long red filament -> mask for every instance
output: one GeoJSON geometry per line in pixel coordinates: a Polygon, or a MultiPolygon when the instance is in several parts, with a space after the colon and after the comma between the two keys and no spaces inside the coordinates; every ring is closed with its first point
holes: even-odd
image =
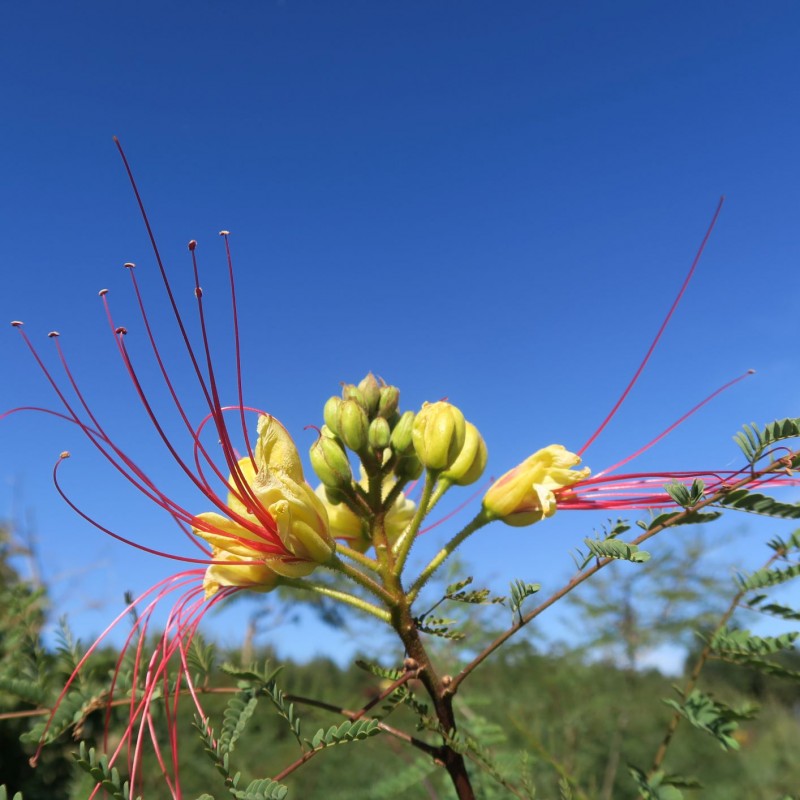
{"type": "Polygon", "coordinates": [[[600,435],[616,414],[640,376],[654,351],[672,316],[680,302],[691,280],[719,216],[724,202],[724,197],[721,197],[715,212],[703,238],[695,257],[675,299],[672,304],[657,333],[635,373],[623,392],[603,421],[578,452],[578,455],[582,455],[600,435]]]}

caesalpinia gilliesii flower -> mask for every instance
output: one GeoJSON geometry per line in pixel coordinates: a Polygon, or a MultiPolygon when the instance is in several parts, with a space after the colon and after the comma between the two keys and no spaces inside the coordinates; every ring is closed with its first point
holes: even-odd
{"type": "Polygon", "coordinates": [[[570,452],[563,445],[551,445],[537,451],[516,467],[506,473],[491,486],[483,500],[483,507],[489,516],[513,526],[526,526],[553,515],[557,509],[556,492],[589,477],[590,468],[574,469],[581,461],[580,457],[570,452]]]}
{"type": "MultiPolygon", "coordinates": [[[[318,564],[327,562],[334,553],[335,543],[329,530],[328,515],[324,504],[305,481],[299,454],[293,441],[282,425],[271,416],[261,415],[258,424],[258,439],[253,455],[239,460],[238,467],[241,477],[249,490],[246,498],[232,490],[228,496],[228,508],[246,524],[215,512],[197,514],[192,523],[193,531],[213,547],[213,560],[223,560],[230,563],[209,565],[204,582],[207,597],[213,596],[222,586],[236,586],[264,591],[274,587],[279,576],[298,578],[310,574],[318,564]],[[256,511],[265,511],[273,521],[280,544],[267,540],[257,531],[261,523],[256,511]]],[[[234,486],[234,476],[230,475],[229,484],[234,486]]]]}

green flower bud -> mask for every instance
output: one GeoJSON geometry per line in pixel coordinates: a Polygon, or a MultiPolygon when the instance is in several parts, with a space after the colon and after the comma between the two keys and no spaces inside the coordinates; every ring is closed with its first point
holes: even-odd
{"type": "Polygon", "coordinates": [[[461,410],[443,400],[433,403],[425,403],[416,416],[412,430],[413,445],[417,455],[425,467],[432,470],[444,470],[453,464],[465,444],[466,422],[461,410]]]}
{"type": "Polygon", "coordinates": [[[448,469],[442,473],[441,478],[457,485],[464,486],[472,484],[480,478],[486,466],[488,455],[486,444],[475,426],[471,422],[466,422],[466,428],[464,445],[458,456],[448,469]]]}
{"type": "Polygon", "coordinates": [[[366,412],[360,403],[354,399],[343,400],[339,408],[337,423],[338,421],[339,434],[347,447],[356,452],[363,451],[367,443],[367,438],[369,421],[366,412]]]}
{"type": "Polygon", "coordinates": [[[391,431],[387,420],[381,417],[377,417],[370,423],[368,433],[368,439],[370,447],[376,451],[383,450],[389,443],[391,435],[391,431]]]}
{"type": "Polygon", "coordinates": [[[344,494],[340,491],[327,486],[323,486],[325,496],[329,504],[333,506],[341,504],[344,500],[344,494]]]}
{"type": "Polygon", "coordinates": [[[385,386],[380,389],[380,396],[378,406],[378,415],[390,421],[396,412],[399,404],[400,393],[398,388],[394,386],[385,386]]]}
{"type": "Polygon", "coordinates": [[[375,376],[371,372],[358,384],[358,388],[362,393],[368,414],[371,416],[377,411],[381,393],[381,388],[375,376]]]}
{"type": "Polygon", "coordinates": [[[349,399],[354,400],[365,410],[367,409],[367,404],[363,392],[356,386],[352,384],[343,384],[342,396],[345,401],[349,399]]]}
{"type": "Polygon", "coordinates": [[[338,435],[338,413],[342,400],[338,397],[332,395],[324,405],[323,416],[325,423],[332,432],[336,435],[338,435]]]}
{"type": "Polygon", "coordinates": [[[412,432],[415,416],[414,412],[408,410],[400,418],[394,427],[391,436],[390,443],[394,451],[399,455],[405,455],[411,450],[413,445],[412,438],[412,432]]]}
{"type": "Polygon", "coordinates": [[[412,453],[399,459],[394,469],[395,473],[400,480],[415,480],[419,478],[423,471],[423,464],[416,455],[412,453]]]}
{"type": "Polygon", "coordinates": [[[342,488],[349,485],[352,481],[352,473],[350,464],[344,451],[333,439],[321,435],[310,448],[310,458],[313,469],[324,485],[334,488],[342,488]]]}

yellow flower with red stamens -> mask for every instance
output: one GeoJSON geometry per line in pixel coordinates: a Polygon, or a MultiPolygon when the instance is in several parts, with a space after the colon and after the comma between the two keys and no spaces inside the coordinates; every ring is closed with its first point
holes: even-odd
{"type": "Polygon", "coordinates": [[[192,522],[193,532],[212,546],[214,561],[223,561],[208,567],[204,583],[207,596],[211,596],[222,586],[237,586],[265,591],[274,587],[280,576],[296,578],[308,575],[320,564],[329,561],[335,551],[335,542],[330,532],[327,512],[324,504],[305,481],[299,454],[293,441],[281,424],[271,416],[261,415],[258,425],[258,440],[253,456],[241,459],[230,477],[227,504],[229,517],[210,511],[197,515],[192,522]]]}
{"type": "Polygon", "coordinates": [[[513,526],[526,526],[553,515],[557,509],[556,491],[572,485],[589,477],[590,468],[572,469],[581,462],[581,458],[561,445],[551,445],[537,451],[516,467],[506,473],[491,486],[483,500],[483,507],[490,516],[513,526]]]}

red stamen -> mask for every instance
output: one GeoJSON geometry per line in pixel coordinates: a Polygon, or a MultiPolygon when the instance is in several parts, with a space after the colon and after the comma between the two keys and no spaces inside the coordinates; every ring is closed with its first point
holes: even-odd
{"type": "Polygon", "coordinates": [[[654,351],[672,316],[680,302],[693,275],[720,214],[725,198],[721,197],[715,212],[704,236],[690,268],[678,293],[642,361],[620,397],[600,425],[576,454],[582,455],[598,437],[616,414],[640,376],[654,351]]]}

